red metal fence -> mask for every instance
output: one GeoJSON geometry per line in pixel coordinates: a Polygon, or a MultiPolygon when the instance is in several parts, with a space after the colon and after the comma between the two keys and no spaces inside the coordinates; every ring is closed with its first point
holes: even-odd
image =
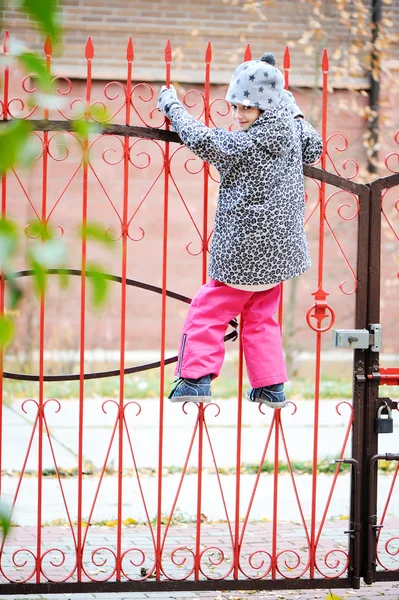
{"type": "MultiPolygon", "coordinates": [[[[307,228],[312,235],[313,269],[300,293],[308,295],[308,308],[302,322],[313,334],[307,349],[315,353],[313,399],[292,398],[287,411],[264,411],[242,403],[245,375],[240,340],[234,399],[216,401],[209,405],[170,406],[163,397],[175,358],[167,353],[184,313],[177,302],[187,303],[194,287],[206,281],[207,254],[218,178],[209,165],[191,156],[155,109],[156,95],[149,84],[134,83],[134,53],[131,39],[127,46],[127,82],[108,82],[93,99],[93,45],[90,37],[86,45],[87,73],[85,89],[64,77],[57,78],[57,96],[67,102],[42,109],[26,101],[34,90],[29,77],[22,80],[4,67],[2,119],[25,118],[34,119],[38,149],[35,168],[28,172],[18,169],[2,178],[2,215],[27,225],[32,217],[71,243],[67,273],[74,282],[63,292],[50,279],[38,302],[28,295],[23,310],[34,312],[38,335],[32,373],[11,373],[16,353],[3,356],[2,394],[13,381],[32,381],[30,397],[1,404],[2,494],[12,503],[16,524],[1,547],[1,576],[4,592],[46,592],[181,589],[328,587],[359,586],[360,578],[398,577],[397,538],[387,525],[394,498],[397,468],[379,496],[378,522],[375,512],[378,495],[363,503],[380,455],[395,463],[399,458],[384,437],[378,449],[374,423],[377,408],[383,403],[378,396],[379,355],[363,349],[355,352],[353,401],[324,401],[320,377],[327,363],[322,350],[330,346],[332,326],[364,328],[379,320],[379,254],[382,217],[393,243],[398,244],[396,148],[386,156],[387,176],[376,185],[355,183],[360,168],[354,159],[338,163],[335,155],[349,147],[344,134],[328,134],[328,56],[325,50],[322,61],[321,130],[325,147],[320,165],[307,168],[307,228]],[[110,256],[97,249],[84,233],[78,245],[73,228],[92,220],[98,221],[115,241],[109,278],[120,285],[102,315],[92,312],[87,296],[91,261],[99,257],[107,264],[110,256]],[[78,371],[64,375],[51,373],[46,353],[49,342],[48,314],[54,321],[56,339],[65,318],[72,342],[68,348],[78,353],[78,371]],[[110,312],[119,319],[118,359],[100,372],[89,372],[88,349],[96,349],[110,312]],[[132,334],[143,320],[159,332],[159,363],[130,366],[128,360],[132,334]],[[127,394],[129,377],[155,366],[159,397],[140,400],[127,394]],[[110,398],[102,391],[93,397],[87,390],[88,383],[118,376],[118,398],[110,398]],[[77,402],[50,396],[49,385],[65,381],[78,381],[77,402]],[[71,120],[100,123],[98,132],[81,137],[71,128],[71,120]],[[319,474],[320,459],[326,456],[325,436],[331,449],[330,461],[339,460],[329,476],[319,474]],[[293,463],[307,446],[311,475],[300,475],[293,463]],[[66,472],[63,449],[73,455],[72,468],[66,472]],[[352,279],[340,281],[339,261],[352,279]],[[106,123],[94,109],[107,106],[106,123]],[[57,190],[54,168],[64,182],[57,190]],[[201,200],[191,197],[201,187],[201,200]],[[372,567],[377,559],[381,575],[372,567]],[[328,424],[335,427],[329,440],[328,424]],[[351,464],[351,475],[342,465],[351,464]],[[379,543],[376,560],[376,531],[379,543]]],[[[211,44],[205,52],[204,91],[187,91],[184,102],[209,126],[229,125],[229,107],[223,99],[211,99],[211,44]]],[[[170,84],[172,55],[169,41],[165,50],[165,82],[170,84]]],[[[22,310],[17,328],[20,339],[25,339],[28,320],[22,310]]],[[[285,81],[289,87],[290,56],[287,49],[284,58],[285,81]]],[[[5,312],[5,280],[1,279],[0,309],[5,312]]],[[[51,43],[45,42],[48,69],[51,65],[51,43]]],[[[21,259],[20,279],[30,279],[21,259]]],[[[138,348],[147,349],[142,328],[138,348]]],[[[26,226],[26,244],[36,243],[26,226]]],[[[235,338],[236,322],[227,338],[235,338]]],[[[284,328],[284,305],[279,314],[284,328]]],[[[249,46],[244,60],[252,58],[249,46]]]]}

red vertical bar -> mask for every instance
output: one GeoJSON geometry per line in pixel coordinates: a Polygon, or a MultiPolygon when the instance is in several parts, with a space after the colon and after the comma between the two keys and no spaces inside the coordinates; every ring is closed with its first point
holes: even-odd
{"type": "MultiPolygon", "coordinates": [[[[123,469],[123,437],[124,433],[123,418],[124,414],[125,360],[126,328],[126,294],[127,260],[128,218],[129,196],[129,137],[126,136],[124,140],[124,169],[122,231],[121,300],[120,345],[120,383],[119,406],[119,435],[118,458],[118,494],[117,523],[117,562],[116,578],[119,582],[121,578],[122,532],[122,526],[123,516],[122,511],[123,489],[123,481],[122,477],[123,469]]],[[[130,37],[127,48],[127,64],[128,62],[126,89],[126,100],[125,119],[126,125],[130,125],[131,109],[131,98],[132,64],[134,55],[132,39],[130,37]]]]}
{"type": "Polygon", "coordinates": [[[272,578],[275,579],[277,574],[277,540],[278,518],[278,481],[279,451],[279,438],[281,423],[281,409],[276,410],[274,415],[275,425],[274,431],[275,437],[274,460],[273,485],[274,486],[273,497],[273,514],[272,537],[272,578]]]}
{"type": "Polygon", "coordinates": [[[241,466],[242,425],[242,409],[243,387],[243,356],[242,333],[244,322],[242,314],[240,318],[239,343],[239,354],[238,377],[238,396],[237,419],[237,437],[236,460],[236,473],[235,508],[234,561],[234,569],[233,573],[234,579],[238,579],[239,573],[240,553],[241,549],[239,532],[240,526],[240,492],[241,474],[240,470],[241,466]]]}
{"type": "MultiPolygon", "coordinates": [[[[161,326],[160,387],[159,437],[158,476],[157,530],[157,540],[156,577],[160,580],[161,572],[162,553],[161,546],[162,508],[162,480],[163,458],[163,437],[164,415],[164,396],[165,374],[165,357],[166,335],[166,298],[167,282],[168,222],[168,204],[170,164],[170,146],[168,142],[165,142],[164,163],[164,201],[163,224],[163,251],[162,274],[161,326]]],[[[165,78],[166,86],[170,87],[170,75],[172,56],[172,52],[170,40],[168,39],[165,49],[165,63],[166,73],[165,78]]],[[[170,130],[170,123],[167,119],[165,126],[166,130],[170,130]]]]}
{"type": "MultiPolygon", "coordinates": [[[[288,89],[289,85],[290,58],[290,54],[288,46],[286,46],[284,54],[283,62],[284,74],[285,85],[285,89],[288,89]]],[[[281,289],[281,293],[278,312],[278,321],[280,325],[280,329],[282,332],[283,316],[283,312],[284,290],[284,285],[282,282],[280,285],[281,289]]]]}
{"type": "Polygon", "coordinates": [[[196,525],[196,533],[195,568],[194,570],[195,580],[199,580],[200,574],[201,537],[201,520],[202,488],[202,479],[203,457],[203,438],[204,416],[204,404],[199,402],[198,433],[198,464],[197,487],[197,502],[196,525]]]}
{"type": "MultiPolygon", "coordinates": [[[[239,575],[240,554],[241,550],[240,535],[240,512],[241,468],[242,427],[242,409],[243,387],[243,369],[244,361],[243,356],[242,333],[244,325],[244,319],[242,313],[240,316],[239,339],[239,353],[238,376],[238,384],[237,431],[236,466],[236,479],[235,502],[235,513],[234,556],[234,562],[233,575],[234,579],[238,579],[239,575]]],[[[250,61],[252,58],[251,44],[247,44],[244,56],[244,62],[250,61]]]]}
{"type": "MultiPolygon", "coordinates": [[[[87,252],[86,226],[87,222],[88,188],[88,139],[85,138],[83,144],[83,176],[82,199],[82,235],[81,250],[82,254],[81,261],[81,291],[80,314],[80,368],[79,391],[79,410],[78,471],[78,508],[77,541],[78,546],[77,553],[77,569],[78,581],[82,581],[82,564],[83,558],[82,533],[82,513],[83,491],[83,437],[84,415],[84,382],[85,362],[84,358],[85,344],[86,304],[86,274],[87,252]]],[[[89,120],[89,111],[91,95],[92,63],[94,55],[94,49],[91,37],[89,37],[86,44],[85,51],[85,57],[87,61],[86,102],[85,120],[89,120]]]]}
{"type": "MultiPolygon", "coordinates": [[[[42,486],[43,458],[43,428],[44,406],[44,357],[45,335],[45,290],[43,289],[40,295],[39,346],[39,396],[38,419],[38,479],[37,522],[37,530],[36,571],[36,582],[40,584],[41,564],[41,538],[43,490],[42,486]]],[[[42,199],[41,222],[44,229],[47,225],[47,194],[48,172],[48,150],[49,132],[43,132],[43,154],[42,177],[42,199]]],[[[46,68],[49,73],[50,71],[51,54],[52,50],[50,41],[47,37],[44,49],[46,56],[46,68]]],[[[48,120],[49,114],[47,107],[44,111],[44,118],[48,120]]],[[[41,240],[44,244],[46,237],[43,231],[41,240]]]]}
{"type": "MultiPolygon", "coordinates": [[[[203,214],[203,231],[202,242],[203,246],[202,259],[202,284],[206,284],[207,270],[208,236],[208,209],[209,187],[209,164],[205,162],[204,165],[204,191],[203,214]]],[[[208,42],[205,57],[206,68],[205,73],[205,87],[204,91],[205,113],[205,125],[209,128],[210,118],[210,72],[212,56],[211,42],[208,42]]]]}
{"type": "Polygon", "coordinates": [[[290,63],[290,52],[288,46],[286,46],[283,59],[284,76],[285,84],[285,89],[288,89],[289,85],[289,73],[291,64],[290,63]]]}
{"type": "MultiPolygon", "coordinates": [[[[1,475],[2,471],[3,425],[3,381],[4,359],[4,347],[1,345],[0,352],[0,365],[1,369],[0,380],[0,496],[2,491],[2,479],[1,475]]],[[[6,60],[5,63],[3,86],[4,90],[3,95],[3,120],[8,120],[9,85],[9,67],[6,60]]],[[[2,219],[6,218],[7,179],[6,173],[2,173],[2,182],[1,211],[2,219]]],[[[0,279],[0,315],[2,319],[4,316],[4,309],[5,283],[4,272],[1,270],[0,279]]],[[[3,47],[4,55],[8,56],[9,34],[7,30],[4,37],[4,43],[3,47]]]]}
{"type": "MultiPolygon", "coordinates": [[[[204,405],[200,402],[199,407],[198,436],[198,461],[197,484],[197,501],[196,532],[195,573],[195,580],[199,579],[200,573],[201,533],[202,477],[203,451],[204,405]]],[[[203,242],[202,265],[202,284],[206,284],[207,268],[207,241],[208,235],[207,231],[208,213],[208,194],[209,172],[209,164],[204,162],[204,185],[203,208],[203,242]]],[[[212,53],[211,42],[208,43],[205,55],[205,62],[206,66],[205,71],[204,101],[205,103],[205,125],[209,128],[210,118],[210,68],[212,57],[212,53]]]]}
{"type": "MultiPolygon", "coordinates": [[[[310,543],[310,576],[314,578],[315,570],[315,556],[316,550],[315,543],[316,521],[317,472],[318,436],[319,410],[320,392],[321,348],[322,336],[321,332],[316,332],[316,354],[315,377],[315,405],[314,428],[313,464],[312,477],[312,499],[311,520],[310,543]]],[[[323,150],[321,161],[322,169],[325,169],[326,163],[327,110],[328,78],[328,56],[326,48],[323,53],[322,62],[323,79],[322,102],[322,128],[323,150]]],[[[323,278],[324,254],[325,205],[325,182],[322,181],[320,191],[319,239],[318,266],[318,291],[322,292],[323,278]]],[[[316,304],[317,302],[317,291],[316,293],[316,304]]]]}
{"type": "MultiPolygon", "coordinates": [[[[273,483],[274,487],[273,500],[273,514],[272,537],[272,579],[276,578],[277,572],[277,541],[278,519],[278,486],[279,482],[278,478],[279,462],[279,437],[281,425],[281,410],[275,410],[275,432],[274,464],[273,483]]],[[[290,59],[290,54],[289,49],[286,45],[283,61],[285,89],[288,89],[289,83],[290,59]]],[[[281,281],[280,288],[280,299],[278,313],[278,320],[281,332],[282,332],[283,322],[283,303],[284,285],[281,281]]]]}

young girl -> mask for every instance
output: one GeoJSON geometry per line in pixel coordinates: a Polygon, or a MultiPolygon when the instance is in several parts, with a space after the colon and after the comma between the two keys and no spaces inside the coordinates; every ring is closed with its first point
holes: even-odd
{"type": "Polygon", "coordinates": [[[220,176],[220,187],[210,254],[209,273],[210,281],[199,289],[190,306],[182,335],[176,372],[178,380],[169,397],[173,401],[188,401],[207,402],[211,400],[211,380],[218,376],[224,359],[224,337],[229,321],[241,313],[243,317],[242,339],[247,372],[251,387],[246,394],[249,401],[264,403],[273,408],[283,408],[287,403],[283,384],[287,379],[280,328],[274,316],[280,300],[281,282],[304,273],[311,263],[304,227],[304,187],[303,164],[315,163],[322,153],[322,140],[310,124],[305,121],[292,95],[284,89],[284,81],[273,54],[267,52],[258,60],[247,61],[239,66],[234,73],[226,95],[239,130],[231,132],[221,128],[210,129],[199,122],[187,112],[178,99],[174,88],[161,87],[157,107],[166,115],[184,143],[191,151],[218,169],[220,176]]]}

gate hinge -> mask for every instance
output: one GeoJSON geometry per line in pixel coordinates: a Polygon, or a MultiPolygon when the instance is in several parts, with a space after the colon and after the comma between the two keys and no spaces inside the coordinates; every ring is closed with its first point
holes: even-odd
{"type": "Polygon", "coordinates": [[[382,329],[380,324],[370,324],[370,330],[364,329],[337,329],[333,330],[333,346],[337,348],[367,349],[370,348],[374,352],[380,352],[382,339],[382,329]]]}

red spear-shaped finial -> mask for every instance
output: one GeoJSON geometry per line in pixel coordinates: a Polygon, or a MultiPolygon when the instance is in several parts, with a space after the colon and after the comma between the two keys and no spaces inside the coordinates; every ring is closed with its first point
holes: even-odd
{"type": "Polygon", "coordinates": [[[286,46],[283,59],[283,66],[285,70],[289,70],[290,68],[290,52],[288,46],[286,46]]]}
{"type": "Polygon", "coordinates": [[[49,57],[52,55],[53,48],[51,39],[49,35],[47,35],[44,45],[44,51],[46,56],[49,57]]]}
{"type": "Polygon", "coordinates": [[[91,37],[88,37],[85,50],[85,55],[86,59],[93,59],[94,55],[94,48],[93,44],[92,39],[91,37]]]}
{"type": "Polygon", "coordinates": [[[127,46],[127,60],[128,62],[132,62],[134,59],[134,49],[132,39],[130,36],[127,46]]]}
{"type": "Polygon", "coordinates": [[[207,64],[211,63],[212,59],[212,48],[210,40],[207,45],[205,56],[205,60],[206,64],[207,64]]]}
{"type": "Polygon", "coordinates": [[[8,54],[9,50],[9,34],[8,30],[5,32],[3,46],[4,54],[8,54]]]}
{"type": "Polygon", "coordinates": [[[327,73],[329,69],[329,65],[328,54],[327,49],[324,49],[322,59],[322,69],[324,73],[327,73]]]}
{"type": "Polygon", "coordinates": [[[168,39],[165,48],[165,62],[167,63],[171,63],[172,59],[172,49],[170,39],[168,39]]]}
{"type": "Polygon", "coordinates": [[[246,49],[244,55],[244,62],[246,62],[252,60],[252,52],[250,44],[248,43],[246,47],[246,49]]]}

